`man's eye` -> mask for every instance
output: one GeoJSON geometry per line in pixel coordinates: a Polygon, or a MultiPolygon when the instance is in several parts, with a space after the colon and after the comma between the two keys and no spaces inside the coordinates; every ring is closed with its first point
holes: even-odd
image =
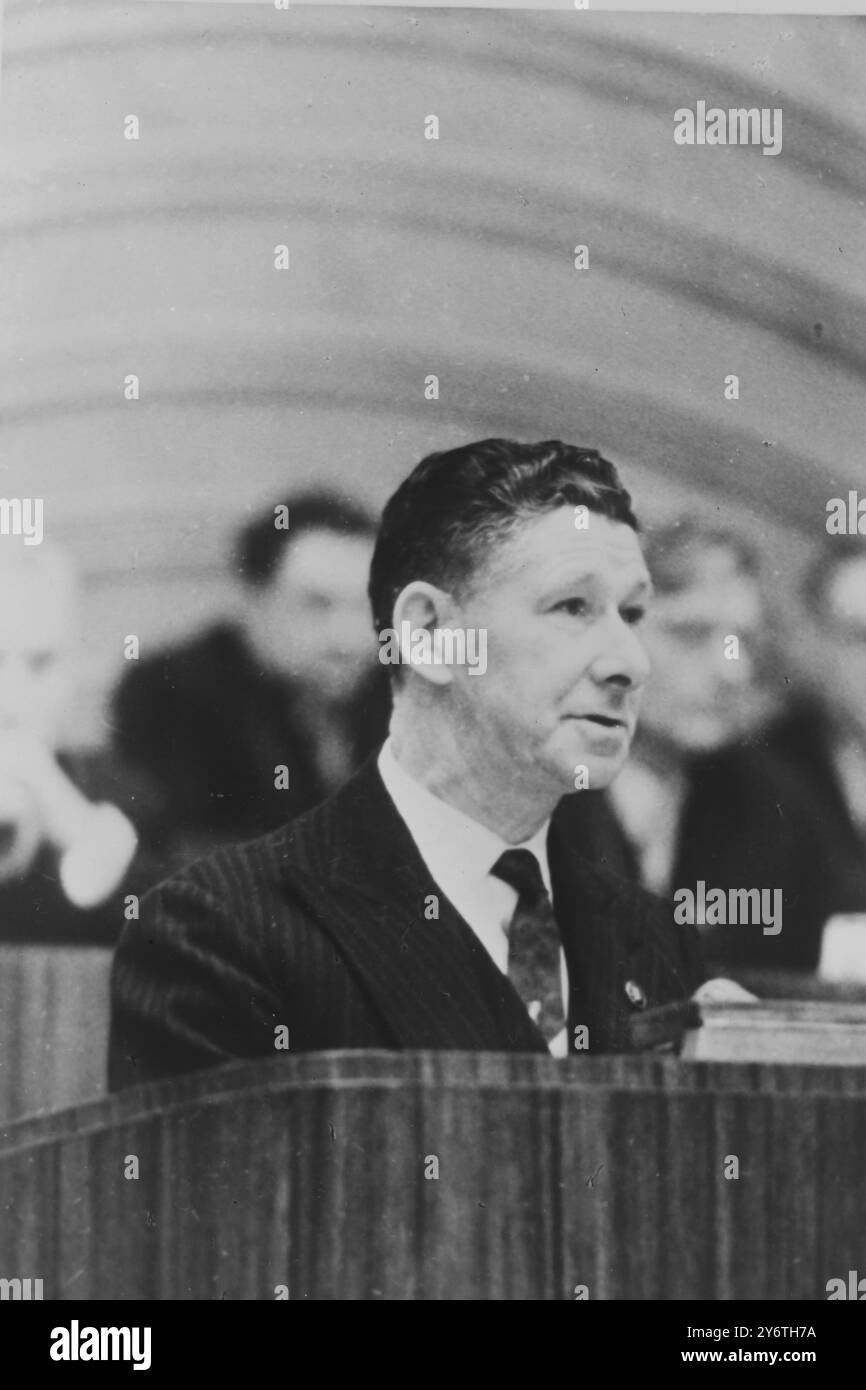
{"type": "Polygon", "coordinates": [[[622,614],[624,621],[629,625],[634,626],[639,625],[646,615],[646,609],[641,606],[635,606],[624,609],[622,614]]]}
{"type": "Polygon", "coordinates": [[[554,606],[554,611],[563,611],[572,616],[583,616],[587,611],[587,604],[585,599],[573,597],[561,601],[554,606]]]}

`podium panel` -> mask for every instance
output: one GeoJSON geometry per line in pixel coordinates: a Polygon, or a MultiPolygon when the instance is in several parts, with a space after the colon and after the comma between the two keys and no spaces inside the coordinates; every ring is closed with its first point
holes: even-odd
{"type": "Polygon", "coordinates": [[[535,1055],[335,1053],[236,1065],[134,1090],[57,1115],[20,1121],[0,1133],[0,1276],[42,1279],[45,1299],[375,1299],[402,1300],[719,1299],[824,1300],[828,1281],[862,1265],[866,1185],[866,1069],[687,1062],[651,1056],[572,1059],[563,1063],[535,1055]]]}
{"type": "Polygon", "coordinates": [[[109,982],[113,952],[106,947],[0,944],[0,1120],[55,1110],[102,1096],[105,1092],[109,1019],[109,982]]]}

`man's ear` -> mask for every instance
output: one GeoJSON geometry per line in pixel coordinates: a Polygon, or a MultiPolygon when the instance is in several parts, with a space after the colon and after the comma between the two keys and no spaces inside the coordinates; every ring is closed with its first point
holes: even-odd
{"type": "Polygon", "coordinates": [[[453,620],[455,608],[452,596],[426,581],[411,581],[398,595],[393,612],[393,624],[400,653],[400,665],[410,665],[419,676],[433,684],[442,686],[452,683],[453,672],[450,666],[433,662],[433,636],[435,629],[449,626],[449,618],[453,620]]]}

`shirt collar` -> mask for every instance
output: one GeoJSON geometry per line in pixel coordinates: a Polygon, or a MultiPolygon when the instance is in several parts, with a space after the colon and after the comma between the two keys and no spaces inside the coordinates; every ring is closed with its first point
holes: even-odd
{"type": "Polygon", "coordinates": [[[510,846],[495,832],[437,796],[410,776],[395,758],[390,738],[379,753],[378,768],[384,784],[433,878],[447,894],[449,885],[456,881],[466,883],[485,879],[503,852],[511,847],[529,849],[538,860],[543,880],[550,893],[551,889],[547,852],[548,819],[530,839],[517,846],[510,846]]]}

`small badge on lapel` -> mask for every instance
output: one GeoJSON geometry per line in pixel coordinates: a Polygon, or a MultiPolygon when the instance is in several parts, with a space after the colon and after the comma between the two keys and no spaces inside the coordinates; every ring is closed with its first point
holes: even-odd
{"type": "Polygon", "coordinates": [[[638,1009],[644,1009],[647,1004],[647,996],[640,984],[633,980],[628,980],[625,984],[624,988],[627,999],[633,1008],[638,1009]]]}

